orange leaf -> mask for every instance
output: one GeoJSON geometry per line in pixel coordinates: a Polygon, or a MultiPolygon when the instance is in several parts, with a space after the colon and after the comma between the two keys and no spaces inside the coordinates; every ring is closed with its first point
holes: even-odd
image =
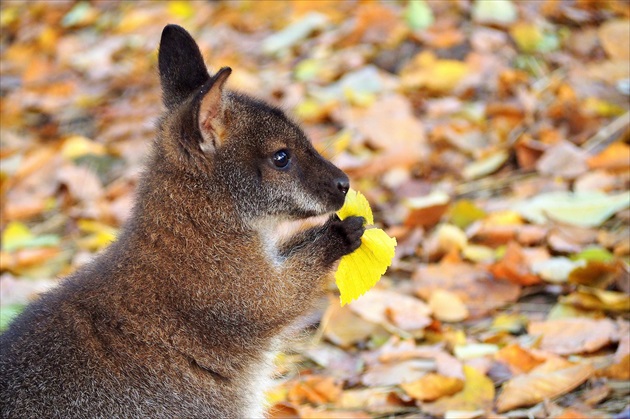
{"type": "Polygon", "coordinates": [[[544,362],[544,361],[536,357],[518,345],[516,344],[511,344],[498,351],[495,355],[495,359],[508,365],[512,369],[514,373],[528,372],[537,366],[544,362]]]}
{"type": "Polygon", "coordinates": [[[528,266],[526,258],[520,246],[514,242],[509,242],[504,258],[500,261],[490,266],[490,271],[496,278],[508,280],[517,284],[528,286],[540,283],[541,279],[536,275],[531,272],[528,266]]]}
{"type": "Polygon", "coordinates": [[[460,391],[464,388],[464,381],[458,378],[452,377],[448,377],[434,373],[429,373],[413,383],[402,383],[401,386],[407,394],[417,400],[424,401],[433,401],[445,396],[451,396],[460,391]]]}

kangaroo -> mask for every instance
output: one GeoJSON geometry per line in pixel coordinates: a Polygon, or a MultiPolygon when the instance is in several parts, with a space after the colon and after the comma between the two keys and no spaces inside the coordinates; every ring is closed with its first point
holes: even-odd
{"type": "Polygon", "coordinates": [[[62,281],[60,285],[29,305],[0,338],[1,417],[5,418],[44,417],[158,417],[249,418],[264,417],[264,386],[281,342],[317,304],[335,262],[359,247],[364,229],[361,216],[340,220],[333,213],[342,206],[349,187],[348,177],[313,148],[303,131],[280,110],[254,98],[224,88],[232,70],[226,66],[210,76],[196,42],[182,27],[168,24],[161,34],[158,63],[165,110],[157,125],[157,134],[139,183],[132,212],[117,240],[93,261],[62,281]],[[277,231],[281,222],[326,216],[326,221],[281,238],[277,231]]]}

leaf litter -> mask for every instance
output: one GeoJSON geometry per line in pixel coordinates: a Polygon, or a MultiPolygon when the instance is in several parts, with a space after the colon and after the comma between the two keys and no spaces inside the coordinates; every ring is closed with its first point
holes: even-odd
{"type": "Polygon", "coordinates": [[[2,244],[0,251],[0,328],[4,328],[23,306],[108,245],[128,216],[142,158],[152,139],[160,107],[155,48],[164,24],[179,23],[194,33],[211,68],[229,65],[235,69],[233,86],[269,100],[299,117],[317,149],[351,175],[353,188],[364,193],[374,211],[374,224],[399,242],[391,267],[373,289],[341,308],[335,286],[318,330],[311,339],[297,339],[277,361],[277,379],[268,394],[270,417],[531,417],[620,418],[628,412],[630,279],[630,127],[629,80],[630,6],[623,0],[586,0],[519,2],[512,0],[369,2],[300,1],[290,2],[1,2],[0,177],[2,244]]]}

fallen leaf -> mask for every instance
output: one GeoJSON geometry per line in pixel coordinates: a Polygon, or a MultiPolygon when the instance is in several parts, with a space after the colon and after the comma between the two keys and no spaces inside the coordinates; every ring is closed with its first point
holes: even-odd
{"type": "Polygon", "coordinates": [[[424,0],[410,0],[404,14],[406,21],[410,28],[414,30],[420,30],[425,29],[432,25],[434,21],[434,16],[432,10],[424,0]]]}
{"type": "Polygon", "coordinates": [[[481,23],[494,24],[508,24],[514,22],[518,17],[517,9],[510,0],[478,0],[473,4],[472,16],[474,20],[481,23]]]}
{"type": "Polygon", "coordinates": [[[401,384],[401,388],[411,397],[419,401],[428,402],[434,401],[444,396],[451,396],[460,391],[464,388],[464,380],[457,378],[444,376],[434,373],[430,373],[425,375],[418,380],[408,383],[401,384]]]}
{"type": "Polygon", "coordinates": [[[480,343],[468,343],[461,345],[456,345],[453,350],[456,357],[460,360],[470,360],[475,358],[484,357],[488,355],[492,355],[496,353],[499,349],[497,345],[492,344],[480,343]]]}
{"type": "Polygon", "coordinates": [[[403,95],[391,93],[379,98],[371,105],[364,108],[344,107],[333,113],[333,118],[348,129],[366,139],[370,146],[376,148],[377,152],[361,163],[346,170],[355,175],[379,174],[395,168],[407,168],[423,160],[427,154],[426,138],[424,125],[414,114],[413,108],[409,100],[403,95]]]}
{"type": "Polygon", "coordinates": [[[630,60],[630,21],[625,19],[616,19],[614,20],[610,20],[601,25],[598,31],[599,39],[605,51],[611,59],[630,60]]]}
{"type": "Polygon", "coordinates": [[[377,386],[384,386],[399,385],[405,383],[410,383],[416,381],[431,371],[435,370],[435,362],[431,360],[422,360],[415,359],[405,361],[390,363],[378,364],[368,367],[362,378],[362,384],[372,387],[377,386]]]}
{"type": "Polygon", "coordinates": [[[448,92],[453,90],[463,79],[470,72],[469,67],[466,63],[462,61],[443,59],[438,59],[432,51],[423,51],[414,57],[400,72],[401,80],[401,84],[407,89],[411,89],[426,88],[433,91],[440,92],[448,92]]]}
{"type": "Polygon", "coordinates": [[[430,316],[431,310],[425,303],[414,297],[387,290],[373,290],[367,295],[349,304],[350,309],[365,319],[371,322],[386,326],[393,324],[405,330],[417,330],[428,326],[431,322],[430,316]]]}
{"type": "Polygon", "coordinates": [[[298,405],[306,403],[323,404],[334,402],[338,399],[342,392],[341,384],[336,381],[333,377],[310,375],[296,382],[289,390],[287,398],[290,402],[298,405]]]}
{"type": "Polygon", "coordinates": [[[538,195],[528,200],[520,202],[515,208],[523,217],[535,223],[544,224],[550,219],[556,221],[576,226],[587,227],[597,227],[617,212],[630,206],[630,194],[624,193],[609,195],[593,191],[576,193],[566,192],[552,192],[538,195]]]}
{"type": "Polygon", "coordinates": [[[559,302],[566,304],[570,304],[584,309],[595,310],[616,311],[623,312],[630,311],[630,296],[624,292],[609,291],[595,288],[580,286],[578,290],[566,296],[560,297],[559,302]]]}
{"type": "Polygon", "coordinates": [[[510,242],[502,259],[490,266],[489,270],[496,278],[508,280],[520,285],[533,285],[541,282],[540,277],[531,272],[527,259],[521,247],[516,242],[510,242]]]}
{"type": "Polygon", "coordinates": [[[549,147],[542,155],[536,164],[536,169],[542,174],[553,176],[558,176],[569,179],[573,179],[588,171],[587,161],[588,155],[584,150],[565,140],[563,140],[549,147]]]}
{"type": "Polygon", "coordinates": [[[445,396],[432,403],[422,403],[422,410],[427,413],[438,416],[443,415],[447,411],[459,410],[462,411],[471,411],[482,410],[488,413],[492,408],[493,401],[495,394],[495,386],[489,378],[472,367],[468,366],[464,366],[465,380],[463,389],[459,392],[451,396],[445,396]]]}
{"type": "Polygon", "coordinates": [[[597,374],[599,376],[603,376],[615,380],[630,380],[630,354],[626,354],[619,362],[610,365],[603,369],[598,371],[597,374]]]}
{"type": "Polygon", "coordinates": [[[428,304],[432,312],[434,317],[441,321],[450,322],[459,322],[467,318],[469,314],[469,312],[467,308],[458,296],[458,295],[449,291],[440,289],[436,289],[431,294],[428,304]]]}
{"type": "Polygon", "coordinates": [[[532,264],[532,272],[536,274],[545,281],[555,283],[562,283],[567,282],[574,271],[584,266],[585,262],[581,261],[575,261],[565,257],[553,257],[546,260],[540,261],[532,264]]]}
{"type": "Polygon", "coordinates": [[[438,223],[446,211],[450,202],[450,198],[445,192],[435,191],[426,196],[405,199],[404,205],[409,209],[409,213],[405,221],[405,226],[432,226],[438,223]]]}
{"type": "Polygon", "coordinates": [[[387,387],[376,387],[374,388],[356,389],[345,390],[336,404],[336,407],[346,410],[356,410],[367,411],[373,414],[376,413],[386,415],[391,415],[406,409],[403,403],[392,395],[392,389],[387,387]]]}
{"type": "Polygon", "coordinates": [[[452,224],[462,229],[464,229],[474,222],[482,219],[487,215],[485,211],[480,208],[472,201],[463,199],[465,200],[459,200],[452,204],[447,212],[447,216],[451,224],[452,224]]]}
{"type": "Polygon", "coordinates": [[[531,322],[528,327],[528,333],[532,335],[541,336],[540,348],[561,355],[565,355],[594,352],[611,343],[617,337],[617,329],[614,322],[608,318],[598,319],[572,318],[574,319],[562,319],[537,322],[531,322]]]}
{"type": "Polygon", "coordinates": [[[584,259],[577,259],[581,263],[574,268],[568,275],[568,281],[573,284],[604,289],[611,284],[614,283],[617,278],[626,274],[621,263],[608,262],[604,262],[596,260],[585,261],[584,259]]]}
{"type": "Polygon", "coordinates": [[[494,317],[490,329],[496,331],[503,331],[508,332],[514,334],[519,334],[523,332],[529,320],[525,315],[514,313],[500,313],[494,317]]]}
{"type": "Polygon", "coordinates": [[[337,304],[329,304],[326,312],[323,317],[322,322],[324,329],[324,336],[334,344],[343,348],[348,348],[357,343],[368,339],[374,335],[378,326],[375,324],[367,321],[354,313],[347,307],[342,307],[337,304]]]}
{"type": "Polygon", "coordinates": [[[607,169],[612,170],[625,169],[627,170],[630,159],[630,146],[624,142],[618,141],[610,145],[598,154],[588,158],[587,163],[589,168],[594,169],[607,169]]]}
{"type": "Polygon", "coordinates": [[[569,366],[546,368],[552,364],[548,361],[545,363],[535,368],[528,373],[513,378],[504,384],[496,402],[496,408],[499,413],[508,411],[519,407],[532,405],[547,399],[551,399],[558,396],[569,392],[587,380],[594,373],[594,368],[589,364],[569,364],[569,366]]]}
{"type": "Polygon", "coordinates": [[[56,235],[50,234],[35,236],[26,225],[18,221],[12,221],[7,225],[2,233],[2,250],[10,252],[21,249],[37,248],[44,247],[54,247],[60,244],[60,238],[56,235]]]}
{"type": "Polygon", "coordinates": [[[462,175],[464,179],[469,180],[477,179],[493,173],[503,166],[509,157],[509,153],[503,150],[500,150],[475,161],[463,168],[462,175]]]}
{"type": "Polygon", "coordinates": [[[314,31],[323,27],[327,22],[327,17],[317,12],[310,12],[299,20],[292,23],[282,30],[271,35],[264,40],[262,44],[262,51],[268,54],[277,54],[287,50],[306,38],[314,31]]]}
{"type": "Polygon", "coordinates": [[[509,366],[513,374],[517,374],[526,373],[544,362],[544,360],[537,357],[517,344],[513,343],[504,347],[495,353],[495,359],[509,366]]]}
{"type": "Polygon", "coordinates": [[[413,274],[415,292],[423,299],[428,300],[435,289],[445,289],[457,294],[468,308],[473,318],[517,299],[520,293],[520,286],[506,281],[497,281],[490,279],[486,271],[468,263],[441,263],[427,265],[421,264],[413,274]]]}
{"type": "Polygon", "coordinates": [[[447,254],[451,252],[458,252],[467,246],[468,240],[465,233],[459,228],[450,224],[440,224],[434,231],[424,244],[425,251],[428,255],[433,256],[447,254]]]}

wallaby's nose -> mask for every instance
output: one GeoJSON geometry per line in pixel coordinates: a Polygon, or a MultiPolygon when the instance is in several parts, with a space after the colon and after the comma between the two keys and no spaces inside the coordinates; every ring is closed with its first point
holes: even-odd
{"type": "Polygon", "coordinates": [[[343,178],[339,178],[335,180],[338,190],[341,191],[344,195],[348,193],[349,187],[349,182],[348,178],[344,176],[343,178]]]}

